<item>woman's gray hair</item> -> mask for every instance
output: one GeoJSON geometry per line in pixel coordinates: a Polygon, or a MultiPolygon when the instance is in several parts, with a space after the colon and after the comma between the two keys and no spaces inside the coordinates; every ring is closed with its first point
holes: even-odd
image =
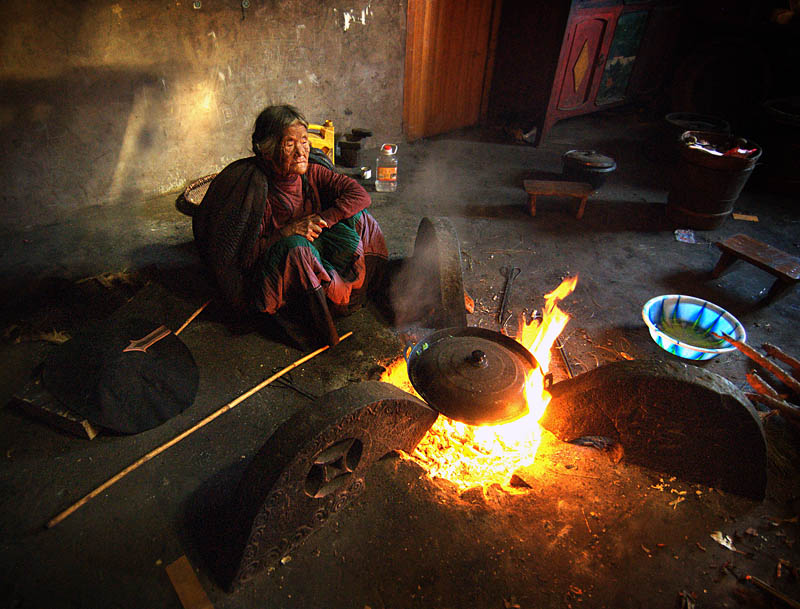
{"type": "Polygon", "coordinates": [[[289,126],[298,123],[308,128],[308,122],[298,109],[290,105],[276,105],[265,108],[256,119],[252,139],[252,146],[255,156],[263,155],[269,159],[276,159],[276,151],[285,131],[289,126]]]}

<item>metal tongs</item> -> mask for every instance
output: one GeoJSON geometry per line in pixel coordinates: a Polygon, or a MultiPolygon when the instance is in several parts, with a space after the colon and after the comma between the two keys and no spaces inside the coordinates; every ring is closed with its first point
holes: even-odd
{"type": "Polygon", "coordinates": [[[501,268],[501,273],[506,279],[501,304],[497,319],[500,324],[500,330],[502,333],[511,316],[510,312],[507,315],[507,307],[514,279],[520,274],[520,269],[517,267],[511,267],[505,266],[501,268]]]}

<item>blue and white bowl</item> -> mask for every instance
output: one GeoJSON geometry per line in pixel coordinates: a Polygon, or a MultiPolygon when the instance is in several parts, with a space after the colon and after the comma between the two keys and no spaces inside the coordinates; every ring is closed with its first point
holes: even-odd
{"type": "Polygon", "coordinates": [[[709,333],[729,336],[741,342],[746,342],[746,332],[741,323],[732,315],[721,307],[703,299],[685,295],[662,295],[651,299],[643,306],[642,315],[652,338],[660,347],[672,354],[682,358],[693,360],[708,360],[722,353],[735,350],[734,346],[722,340],[715,340],[709,333]]]}

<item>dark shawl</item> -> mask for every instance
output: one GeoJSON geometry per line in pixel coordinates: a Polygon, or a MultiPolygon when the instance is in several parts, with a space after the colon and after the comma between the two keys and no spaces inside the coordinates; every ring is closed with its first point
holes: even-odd
{"type": "MultiPolygon", "coordinates": [[[[245,264],[259,237],[261,219],[264,214],[269,186],[266,170],[261,159],[254,156],[235,161],[223,169],[212,181],[201,203],[192,215],[194,238],[203,259],[227,303],[238,310],[245,310],[249,304],[250,281],[245,264]]],[[[317,163],[333,170],[333,165],[328,157],[320,150],[312,148],[309,158],[309,163],[317,163]]]]}

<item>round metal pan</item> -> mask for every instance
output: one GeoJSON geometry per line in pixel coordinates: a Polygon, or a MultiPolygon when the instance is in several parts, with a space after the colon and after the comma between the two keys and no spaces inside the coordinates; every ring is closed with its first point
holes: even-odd
{"type": "Polygon", "coordinates": [[[474,327],[454,327],[437,331],[427,336],[411,348],[406,357],[409,379],[416,390],[431,407],[449,418],[472,425],[493,425],[511,421],[528,413],[528,407],[524,392],[525,381],[528,374],[538,367],[538,363],[532,354],[518,342],[498,332],[474,327]]]}

